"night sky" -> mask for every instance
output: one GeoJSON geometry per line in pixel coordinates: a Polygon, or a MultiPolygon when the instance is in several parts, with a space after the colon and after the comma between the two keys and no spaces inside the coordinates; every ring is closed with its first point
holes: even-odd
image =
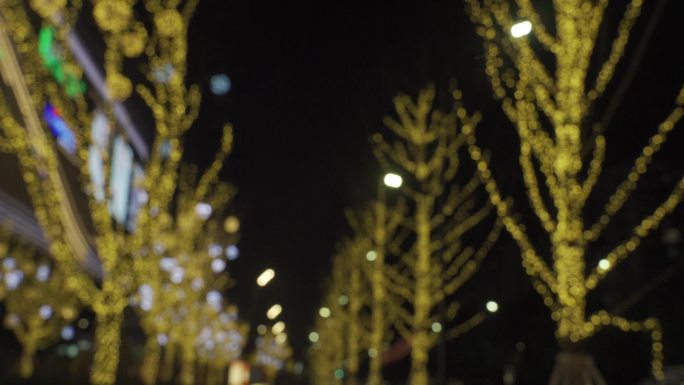
{"type": "MultiPolygon", "coordinates": [[[[335,243],[347,232],[342,211],[371,199],[380,171],[370,152],[369,135],[382,127],[382,117],[391,113],[391,99],[399,90],[414,93],[430,80],[444,91],[452,78],[465,93],[465,105],[486,115],[479,132],[485,146],[493,150],[494,171],[501,173],[505,193],[515,196],[525,214],[517,156],[516,138],[509,122],[502,118],[499,104],[493,100],[483,69],[481,44],[459,1],[393,3],[339,2],[324,6],[288,3],[203,1],[190,29],[190,79],[205,86],[202,114],[187,142],[187,159],[205,165],[216,147],[223,120],[235,124],[235,150],[223,175],[240,189],[231,210],[242,219],[241,258],[230,268],[238,284],[228,295],[255,321],[272,303],[282,303],[290,338],[299,359],[303,358],[308,333],[323,289],[335,243]],[[209,94],[208,77],[221,71],[232,78],[233,89],[224,97],[209,94]],[[258,290],[253,279],[267,266],[278,272],[274,283],[258,290]]],[[[476,302],[495,297],[502,303],[502,312],[473,333],[447,347],[448,372],[470,378],[499,380],[503,364],[525,362],[523,378],[537,384],[548,378],[556,349],[549,315],[521,270],[518,247],[504,235],[479,276],[464,290],[476,302]],[[515,350],[516,342],[525,342],[523,351],[515,350]]],[[[630,88],[608,130],[608,164],[594,204],[599,208],[663,116],[671,109],[675,94],[684,79],[682,47],[684,2],[670,0],[659,18],[630,88]]],[[[681,245],[666,249],[657,243],[662,235],[657,231],[635,256],[600,287],[589,306],[616,306],[672,265],[681,278],[681,245]]],[[[634,384],[647,373],[649,348],[645,338],[606,332],[589,344],[610,383],[634,384]],[[619,365],[610,358],[621,351],[632,351],[619,365]]],[[[684,288],[676,277],[645,293],[625,315],[639,319],[652,315],[661,317],[666,328],[666,364],[684,363],[684,332],[675,326],[684,322],[680,296],[684,288]]],[[[628,207],[616,223],[634,224],[665,195],[684,170],[679,152],[684,140],[682,133],[675,133],[628,207]]],[[[647,3],[627,54],[632,52],[656,8],[647,3]]],[[[607,237],[606,245],[598,244],[591,257],[598,256],[626,234],[619,224],[607,237]]],[[[663,227],[682,229],[682,211],[680,207],[663,227]]],[[[613,31],[620,15],[611,8],[606,25],[607,36],[613,31]]],[[[606,54],[606,41],[599,40],[597,50],[606,54]]],[[[606,104],[598,104],[595,117],[599,119],[606,104]]],[[[616,93],[613,85],[606,100],[616,93]]],[[[445,97],[441,107],[450,107],[445,97]]],[[[393,372],[402,373],[401,364],[393,372]]]]}

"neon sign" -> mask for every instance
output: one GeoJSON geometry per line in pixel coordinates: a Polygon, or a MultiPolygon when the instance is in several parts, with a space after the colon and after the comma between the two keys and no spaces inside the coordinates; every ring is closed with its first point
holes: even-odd
{"type": "Polygon", "coordinates": [[[70,129],[56,108],[49,103],[46,103],[43,112],[43,117],[52,135],[57,141],[60,146],[70,154],[74,154],[76,150],[76,141],[74,132],[70,129]]]}
{"type": "Polygon", "coordinates": [[[80,79],[80,75],[75,70],[65,63],[60,51],[61,49],[55,40],[55,30],[51,27],[41,27],[39,34],[39,38],[38,42],[39,54],[44,64],[58,83],[64,87],[65,91],[69,97],[74,97],[83,94],[86,89],[85,83],[80,79]]]}

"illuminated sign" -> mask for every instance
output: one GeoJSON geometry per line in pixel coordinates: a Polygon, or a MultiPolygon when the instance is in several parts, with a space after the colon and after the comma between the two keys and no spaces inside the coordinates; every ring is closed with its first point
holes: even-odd
{"type": "Polygon", "coordinates": [[[70,154],[74,154],[76,150],[76,140],[74,132],[68,126],[61,116],[58,110],[54,106],[47,102],[43,111],[43,117],[52,135],[57,141],[60,146],[70,154]]]}
{"type": "Polygon", "coordinates": [[[124,140],[121,136],[117,136],[114,141],[112,152],[112,158],[110,180],[110,186],[111,200],[109,203],[110,211],[114,219],[121,224],[125,224],[126,219],[128,212],[128,208],[133,160],[133,152],[130,146],[124,140]]]}
{"type": "Polygon", "coordinates": [[[65,91],[69,97],[74,97],[84,93],[86,89],[85,83],[80,79],[80,75],[73,67],[66,64],[61,53],[61,49],[55,40],[55,30],[51,27],[42,27],[39,32],[38,47],[40,56],[44,64],[57,82],[65,88],[65,91]]]}

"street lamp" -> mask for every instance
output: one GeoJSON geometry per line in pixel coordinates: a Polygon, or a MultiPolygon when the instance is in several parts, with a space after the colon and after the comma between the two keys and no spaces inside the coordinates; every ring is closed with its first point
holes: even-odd
{"type": "Polygon", "coordinates": [[[275,272],[273,269],[269,268],[265,270],[258,276],[256,281],[259,286],[262,287],[266,286],[275,276],[275,272]]]}
{"type": "Polygon", "coordinates": [[[488,301],[486,304],[486,308],[490,313],[494,313],[497,312],[499,307],[497,302],[493,301],[488,301]]]}
{"type": "Polygon", "coordinates": [[[531,32],[532,28],[532,23],[526,20],[517,23],[512,26],[510,32],[512,37],[515,38],[519,38],[527,35],[531,32]]]}
{"type": "Polygon", "coordinates": [[[273,325],[272,330],[271,330],[274,335],[277,335],[284,331],[285,327],[285,323],[283,321],[279,321],[273,325]]]}
{"type": "Polygon", "coordinates": [[[282,306],[278,304],[273,304],[267,311],[267,317],[272,320],[276,318],[282,311],[282,306]]]}
{"type": "MultiPolygon", "coordinates": [[[[399,174],[389,172],[385,174],[382,180],[384,186],[378,181],[377,201],[375,205],[375,227],[373,236],[374,248],[366,253],[366,260],[374,263],[371,275],[373,307],[371,317],[371,331],[369,351],[370,363],[368,385],[380,385],[382,381],[381,375],[382,365],[380,352],[381,352],[384,337],[385,317],[383,306],[386,296],[384,279],[384,266],[387,233],[386,222],[386,196],[385,187],[397,189],[403,185],[403,179],[399,174]]],[[[322,317],[326,318],[323,314],[319,313],[322,317]]]]}
{"type": "Polygon", "coordinates": [[[393,173],[386,173],[383,179],[385,186],[392,188],[398,188],[402,186],[403,180],[401,176],[397,174],[393,173]]]}

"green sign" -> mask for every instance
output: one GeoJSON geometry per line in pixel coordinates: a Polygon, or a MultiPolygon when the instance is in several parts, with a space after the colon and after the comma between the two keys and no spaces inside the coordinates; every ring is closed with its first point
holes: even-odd
{"type": "Polygon", "coordinates": [[[39,54],[45,66],[49,70],[56,81],[65,88],[65,91],[69,97],[74,97],[83,94],[86,89],[86,84],[80,78],[79,74],[65,66],[64,60],[59,52],[59,48],[56,44],[55,37],[55,30],[51,27],[42,27],[39,33],[39,38],[38,42],[39,54]]]}

